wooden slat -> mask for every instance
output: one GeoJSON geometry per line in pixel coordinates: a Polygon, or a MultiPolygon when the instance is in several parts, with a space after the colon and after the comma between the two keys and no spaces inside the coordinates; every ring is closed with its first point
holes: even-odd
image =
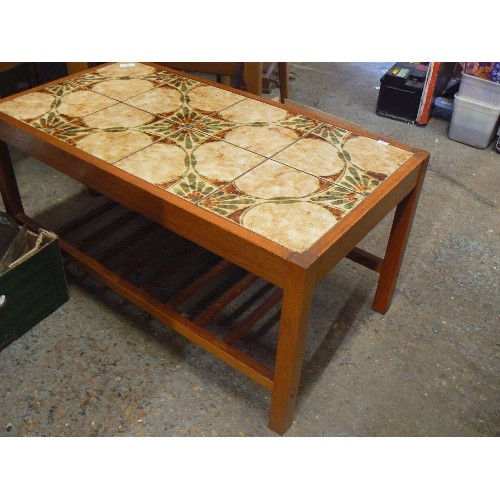
{"type": "Polygon", "coordinates": [[[115,255],[137,241],[144,236],[150,233],[157,228],[157,225],[149,221],[148,223],[142,227],[135,231],[127,235],[111,246],[103,250],[93,257],[97,260],[104,260],[108,258],[113,255],[115,255]]]}
{"type": "Polygon", "coordinates": [[[86,223],[93,220],[101,215],[119,205],[116,202],[109,200],[107,202],[99,206],[77,218],[73,220],[67,224],[57,229],[57,235],[64,235],[80,227],[86,223]]]}
{"type": "MultiPolygon", "coordinates": [[[[270,391],[273,390],[274,373],[262,364],[223,341],[153,297],[140,288],[136,286],[98,262],[65,240],[60,237],[59,241],[60,247],[68,258],[76,263],[80,267],[131,302],[190,340],[270,391]]],[[[32,229],[38,230],[42,227],[34,220],[23,213],[17,215],[17,219],[32,229]]]]}
{"type": "Polygon", "coordinates": [[[241,322],[235,327],[224,337],[224,341],[230,344],[240,338],[275,305],[282,299],[282,290],[277,288],[271,296],[266,299],[241,322]]]}
{"type": "Polygon", "coordinates": [[[174,309],[178,307],[201,290],[205,286],[232,266],[232,264],[226,260],[222,260],[209,270],[199,277],[187,287],[182,290],[174,297],[170,300],[167,304],[174,309]]]}
{"type": "Polygon", "coordinates": [[[149,261],[155,257],[157,257],[160,251],[165,248],[169,245],[173,244],[181,238],[177,234],[171,233],[164,239],[143,253],[137,258],[129,262],[123,267],[116,271],[116,275],[125,276],[137,270],[144,265],[149,261]]]}
{"type": "Polygon", "coordinates": [[[369,252],[359,248],[355,247],[346,257],[351,260],[372,270],[379,273],[382,267],[383,259],[369,252]]]}
{"type": "Polygon", "coordinates": [[[98,229],[78,242],[76,246],[82,250],[87,248],[109,234],[134,218],[137,217],[137,214],[133,212],[128,212],[118,217],[114,220],[98,229]]]}
{"type": "Polygon", "coordinates": [[[200,326],[204,326],[224,308],[228,305],[255,282],[258,278],[257,276],[249,273],[239,281],[225,293],[213,302],[211,306],[196,316],[193,321],[200,326]]]}
{"type": "Polygon", "coordinates": [[[141,289],[148,293],[158,286],[168,278],[171,278],[173,275],[182,270],[183,267],[190,264],[199,258],[205,251],[204,249],[197,247],[192,250],[170,265],[157,273],[148,281],[140,286],[141,289]]]}

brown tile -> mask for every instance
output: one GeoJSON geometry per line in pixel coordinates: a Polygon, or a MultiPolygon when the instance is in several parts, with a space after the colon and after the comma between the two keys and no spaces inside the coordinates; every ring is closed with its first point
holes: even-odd
{"type": "Polygon", "coordinates": [[[195,203],[224,184],[233,180],[262,162],[264,158],[250,152],[220,141],[200,140],[190,148],[184,148],[184,141],[178,141],[176,137],[167,137],[115,163],[116,166],[140,178],[172,193],[195,203]]]}
{"type": "Polygon", "coordinates": [[[331,177],[341,173],[345,166],[345,162],[343,158],[339,157],[337,148],[332,144],[317,137],[311,135],[303,138],[273,156],[273,159],[313,175],[323,177],[331,177]]]}
{"type": "Polygon", "coordinates": [[[336,217],[324,207],[306,202],[297,201],[286,205],[278,202],[269,202],[251,207],[242,218],[241,225],[246,228],[292,251],[302,253],[308,249],[338,222],[336,217]]]}
{"type": "Polygon", "coordinates": [[[288,112],[280,107],[250,99],[245,99],[220,111],[199,119],[194,125],[200,130],[207,134],[215,136],[227,142],[265,156],[270,157],[291,144],[308,132],[317,127],[318,122],[303,116],[288,112]]]}

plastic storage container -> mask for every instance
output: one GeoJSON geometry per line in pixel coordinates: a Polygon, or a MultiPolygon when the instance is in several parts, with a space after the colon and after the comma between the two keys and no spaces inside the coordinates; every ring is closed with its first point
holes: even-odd
{"type": "Polygon", "coordinates": [[[459,93],[462,98],[476,100],[493,107],[500,107],[500,84],[489,80],[487,80],[463,73],[461,79],[459,90],[459,93]]]}
{"type": "Polygon", "coordinates": [[[500,103],[496,106],[491,106],[479,101],[463,97],[461,93],[455,95],[453,114],[448,134],[450,139],[481,149],[486,148],[492,141],[496,133],[498,120],[500,115],[500,103]]]}

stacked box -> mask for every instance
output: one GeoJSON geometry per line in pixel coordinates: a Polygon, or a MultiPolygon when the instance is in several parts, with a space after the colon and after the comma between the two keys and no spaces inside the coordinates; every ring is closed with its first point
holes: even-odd
{"type": "Polygon", "coordinates": [[[496,134],[500,115],[500,84],[495,82],[463,74],[458,94],[455,95],[454,107],[448,135],[450,139],[478,148],[483,149],[489,146],[496,134]]]}

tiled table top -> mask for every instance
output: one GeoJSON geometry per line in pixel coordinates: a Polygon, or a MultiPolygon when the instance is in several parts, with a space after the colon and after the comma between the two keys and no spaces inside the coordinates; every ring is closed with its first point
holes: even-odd
{"type": "Polygon", "coordinates": [[[292,251],[304,252],[411,157],[412,153],[295,113],[179,75],[143,64],[127,65],[116,63],[44,88],[0,103],[0,110],[67,143],[188,201],[259,234],[292,251]]]}

